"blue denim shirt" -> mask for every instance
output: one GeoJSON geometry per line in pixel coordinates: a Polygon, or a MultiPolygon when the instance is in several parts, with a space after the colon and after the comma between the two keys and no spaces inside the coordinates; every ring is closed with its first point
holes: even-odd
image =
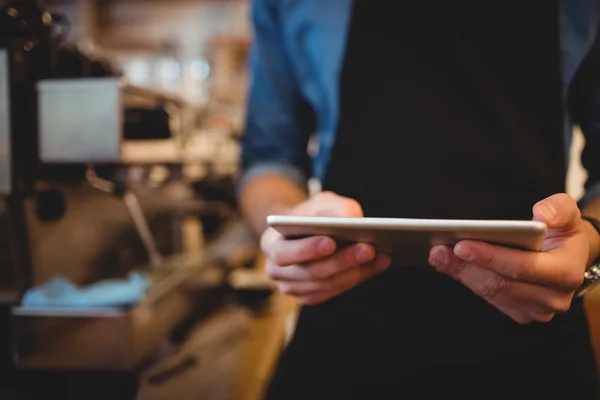
{"type": "MultiPolygon", "coordinates": [[[[254,30],[254,42],[250,58],[250,86],[245,127],[242,142],[242,166],[241,185],[261,174],[274,172],[285,175],[304,186],[310,177],[322,178],[327,167],[336,135],[339,110],[339,77],[341,72],[353,0],[253,0],[252,15],[254,30]],[[317,139],[318,149],[315,155],[307,151],[311,136],[317,139]]],[[[565,95],[582,61],[592,51],[600,52],[600,46],[595,45],[598,26],[598,0],[559,0],[561,21],[562,76],[565,95]]],[[[600,65],[598,65],[598,75],[588,83],[594,91],[582,120],[578,122],[586,136],[600,134],[600,65]]],[[[589,170],[583,202],[600,194],[600,171],[589,170]]],[[[569,149],[572,136],[573,122],[566,111],[565,132],[566,149],[569,149]]]]}

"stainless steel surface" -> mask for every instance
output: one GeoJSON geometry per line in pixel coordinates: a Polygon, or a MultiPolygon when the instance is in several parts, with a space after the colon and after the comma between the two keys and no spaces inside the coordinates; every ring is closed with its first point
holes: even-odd
{"type": "Polygon", "coordinates": [[[38,83],[40,130],[40,160],[46,163],[82,163],[91,164],[112,163],[135,164],[178,163],[183,161],[181,138],[192,132],[198,109],[186,105],[178,98],[161,94],[150,90],[127,85],[124,80],[116,78],[85,78],[70,80],[45,80],[38,83]],[[172,127],[179,139],[145,140],[124,140],[125,108],[136,103],[130,99],[138,95],[151,104],[161,100],[169,111],[172,127]]]}
{"type": "Polygon", "coordinates": [[[8,58],[7,50],[0,50],[0,195],[6,195],[10,193],[11,187],[11,155],[10,132],[10,110],[8,58]]]}
{"type": "Polygon", "coordinates": [[[153,283],[143,301],[128,310],[117,308],[67,310],[31,309],[17,307],[13,308],[14,332],[14,353],[17,366],[21,369],[54,369],[128,371],[138,367],[157,347],[174,327],[193,311],[195,300],[190,294],[198,290],[199,282],[210,280],[214,286],[225,280],[214,279],[215,265],[224,263],[232,256],[232,246],[243,246],[248,240],[247,232],[237,221],[228,226],[218,238],[208,244],[202,253],[182,254],[165,258],[164,267],[151,274],[153,283]]]}
{"type": "Polygon", "coordinates": [[[40,159],[47,163],[90,163],[117,162],[121,160],[122,125],[123,113],[121,94],[121,80],[114,78],[90,78],[73,80],[53,80],[41,81],[38,85],[40,127],[40,159]]]}

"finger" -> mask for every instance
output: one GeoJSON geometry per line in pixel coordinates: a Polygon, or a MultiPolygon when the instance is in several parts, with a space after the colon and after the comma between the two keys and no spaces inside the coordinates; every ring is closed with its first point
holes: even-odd
{"type": "MultiPolygon", "coordinates": [[[[340,273],[324,281],[316,282],[310,282],[316,286],[300,288],[302,287],[289,287],[289,290],[298,292],[295,295],[300,303],[304,305],[314,305],[328,300],[338,295],[351,289],[366,280],[370,279],[386,270],[391,265],[391,260],[389,256],[385,255],[379,255],[372,261],[360,266],[340,273]]],[[[297,284],[304,284],[308,282],[297,282],[297,284]]]]}
{"type": "Polygon", "coordinates": [[[520,324],[528,324],[535,321],[544,323],[552,320],[556,313],[548,313],[541,311],[529,311],[522,306],[515,306],[501,303],[497,301],[491,300],[487,300],[489,304],[495,307],[516,322],[520,324]]]}
{"type": "Polygon", "coordinates": [[[469,288],[475,293],[486,300],[493,300],[498,296],[509,289],[512,282],[506,277],[490,269],[480,267],[475,264],[470,263],[453,254],[452,249],[445,246],[435,246],[430,253],[430,264],[434,266],[437,270],[451,276],[469,288]]]}
{"type": "Polygon", "coordinates": [[[336,253],[324,259],[309,263],[305,266],[305,270],[309,278],[313,280],[322,280],[333,276],[339,273],[361,265],[374,260],[376,256],[376,252],[372,245],[362,243],[358,243],[344,248],[336,253]]]}
{"type": "Polygon", "coordinates": [[[562,313],[567,312],[570,308],[572,300],[572,294],[556,291],[544,286],[524,282],[514,281],[510,286],[508,294],[512,300],[518,304],[529,304],[528,308],[532,317],[537,320],[540,315],[543,319],[547,314],[562,313]]]}
{"type": "Polygon", "coordinates": [[[486,300],[519,323],[527,323],[535,321],[540,322],[548,322],[557,314],[565,313],[570,309],[572,298],[572,294],[555,291],[544,286],[517,281],[513,281],[504,293],[493,298],[487,298],[486,300]]]}
{"type": "Polygon", "coordinates": [[[570,307],[572,294],[555,291],[547,287],[514,280],[488,269],[464,261],[452,254],[451,249],[444,247],[432,250],[431,263],[439,270],[451,276],[469,288],[476,294],[484,299],[519,323],[526,323],[534,321],[547,322],[553,318],[554,314],[566,312],[570,307]],[[447,261],[438,269],[439,261],[443,257],[447,261]]]}
{"type": "Polygon", "coordinates": [[[312,236],[312,237],[290,240],[286,240],[282,238],[280,240],[274,241],[268,250],[268,256],[276,265],[283,266],[287,266],[306,263],[311,261],[331,255],[336,250],[336,242],[331,238],[323,236],[312,236]]]}
{"type": "Polygon", "coordinates": [[[273,244],[280,240],[284,240],[283,236],[273,228],[269,228],[261,235],[260,242],[260,247],[263,252],[267,255],[269,254],[273,244]]]}
{"type": "Polygon", "coordinates": [[[279,268],[273,268],[267,271],[272,279],[279,280],[306,281],[312,281],[323,280],[341,272],[358,266],[365,263],[373,260],[375,256],[375,249],[370,245],[361,243],[349,246],[327,257],[302,265],[296,265],[279,268]]]}
{"type": "Polygon", "coordinates": [[[383,255],[378,255],[373,260],[361,265],[353,267],[347,270],[342,271],[324,280],[302,280],[298,281],[290,280],[281,280],[277,282],[279,288],[282,292],[293,295],[299,296],[324,292],[337,292],[337,287],[350,287],[352,279],[359,279],[364,276],[360,274],[368,274],[369,271],[377,272],[380,268],[385,269],[389,264],[389,256],[383,255]]]}
{"type": "Polygon", "coordinates": [[[540,221],[545,223],[549,229],[554,230],[572,231],[581,228],[581,216],[579,208],[574,198],[566,194],[562,193],[551,196],[535,204],[533,208],[534,220],[540,221]]]}
{"type": "Polygon", "coordinates": [[[578,266],[585,264],[575,257],[568,257],[559,250],[547,252],[533,252],[492,245],[487,243],[474,241],[461,241],[454,248],[454,254],[463,261],[475,264],[498,273],[509,278],[546,285],[569,292],[577,289],[582,284],[584,271],[578,266]]]}

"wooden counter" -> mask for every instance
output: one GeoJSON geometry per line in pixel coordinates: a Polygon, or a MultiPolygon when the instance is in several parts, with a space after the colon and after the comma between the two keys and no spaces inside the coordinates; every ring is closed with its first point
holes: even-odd
{"type": "Polygon", "coordinates": [[[296,307],[295,301],[290,297],[277,293],[273,300],[273,308],[271,313],[266,315],[257,317],[246,340],[239,372],[239,376],[232,400],[259,400],[269,382],[279,355],[285,344],[287,330],[290,320],[294,318],[296,307]]]}
{"type": "MultiPolygon", "coordinates": [[[[279,356],[285,345],[288,334],[295,319],[298,307],[296,302],[292,297],[276,292],[271,300],[271,306],[267,313],[255,317],[242,352],[242,359],[237,382],[232,400],[260,400],[269,381],[279,356]]],[[[262,259],[257,267],[262,270],[262,259]]]]}

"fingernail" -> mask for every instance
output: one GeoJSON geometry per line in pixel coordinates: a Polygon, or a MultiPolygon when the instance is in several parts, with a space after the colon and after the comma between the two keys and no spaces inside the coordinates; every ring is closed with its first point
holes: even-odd
{"type": "Polygon", "coordinates": [[[373,259],[374,255],[374,251],[370,246],[364,245],[360,245],[357,250],[357,258],[359,263],[364,263],[373,259]]]}
{"type": "Polygon", "coordinates": [[[466,261],[470,261],[474,258],[474,254],[470,246],[464,244],[460,244],[455,247],[454,252],[458,257],[466,261]]]}
{"type": "Polygon", "coordinates": [[[378,270],[383,270],[387,268],[391,263],[391,258],[389,255],[385,254],[380,254],[376,256],[375,264],[375,268],[378,270]]]}
{"type": "Polygon", "coordinates": [[[320,241],[319,245],[319,249],[322,253],[327,254],[328,254],[332,253],[335,249],[335,244],[332,239],[326,238],[325,238],[320,241]]]}
{"type": "Polygon", "coordinates": [[[553,204],[550,202],[546,201],[546,202],[539,203],[537,206],[538,212],[540,212],[544,218],[545,219],[549,222],[551,222],[555,220],[557,216],[557,211],[553,204]]]}
{"type": "Polygon", "coordinates": [[[433,250],[430,257],[433,265],[442,267],[446,265],[448,262],[448,257],[445,250],[440,248],[433,250]]]}

